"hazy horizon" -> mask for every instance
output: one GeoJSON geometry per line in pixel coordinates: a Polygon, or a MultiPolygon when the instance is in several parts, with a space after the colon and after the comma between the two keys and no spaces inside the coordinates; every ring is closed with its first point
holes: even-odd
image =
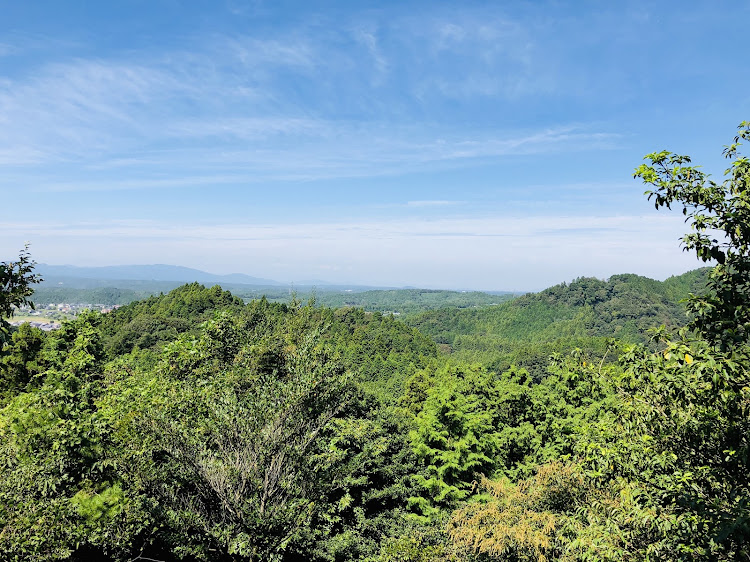
{"type": "Polygon", "coordinates": [[[606,277],[625,272],[663,279],[704,265],[680,248],[679,239],[688,231],[681,212],[655,211],[632,174],[646,153],[666,149],[691,156],[718,180],[726,166],[720,155],[741,120],[750,118],[749,75],[738,71],[733,53],[742,53],[750,6],[733,5],[729,11],[709,2],[554,3],[424,2],[343,3],[261,2],[207,6],[158,1],[145,5],[40,2],[5,5],[0,30],[0,164],[0,258],[13,259],[26,241],[36,262],[95,266],[154,263],[174,264],[219,274],[240,273],[277,280],[316,279],[334,284],[532,292],[582,276],[606,277]]]}
{"type": "MultiPolygon", "coordinates": [[[[226,273],[220,273],[192,268],[175,264],[119,264],[107,266],[80,266],[73,264],[56,264],[38,263],[37,272],[44,272],[46,267],[74,268],[83,270],[101,268],[145,268],[160,267],[185,269],[218,278],[210,281],[203,281],[199,278],[153,278],[129,276],[125,277],[105,276],[87,277],[81,272],[73,277],[85,279],[145,281],[152,280],[158,282],[192,282],[209,283],[220,282],[222,277],[242,276],[255,278],[259,281],[269,281],[269,284],[228,279],[222,280],[226,285],[271,286],[275,284],[278,288],[299,286],[305,288],[310,288],[330,286],[338,289],[346,287],[363,288],[378,290],[392,290],[415,289],[458,291],[476,291],[494,293],[518,293],[537,292],[562,283],[570,283],[580,276],[569,279],[563,279],[553,284],[541,287],[493,288],[484,288],[457,286],[449,287],[437,285],[433,286],[393,285],[377,285],[340,281],[330,281],[323,279],[302,278],[285,280],[281,279],[271,279],[261,274],[250,272],[233,271],[226,273]]],[[[661,281],[673,276],[678,276],[693,270],[685,271],[654,279],[661,281]]],[[[623,271],[612,275],[634,273],[623,271]]],[[[43,281],[55,281],[55,277],[43,281]]],[[[608,281],[609,277],[598,277],[608,281]]]]}

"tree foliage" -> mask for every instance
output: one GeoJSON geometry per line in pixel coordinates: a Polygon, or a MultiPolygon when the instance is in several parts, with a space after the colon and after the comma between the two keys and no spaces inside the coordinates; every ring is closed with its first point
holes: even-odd
{"type": "Polygon", "coordinates": [[[682,211],[693,230],[683,238],[684,250],[693,250],[700,260],[718,262],[709,275],[709,293],[692,296],[689,302],[689,310],[693,315],[693,325],[705,339],[725,350],[736,344],[747,343],[750,334],[750,159],[739,152],[741,140],[750,140],[750,122],[742,122],[732,144],[724,148],[724,156],[730,160],[730,166],[725,172],[726,179],[720,183],[714,182],[698,167],[690,165],[691,157],[678,155],[665,151],[653,153],[646,156],[650,163],[641,165],[635,175],[654,188],[646,194],[653,200],[657,209],[665,206],[669,208],[674,204],[682,205],[682,211]]]}
{"type": "Polygon", "coordinates": [[[114,426],[114,438],[121,456],[113,460],[127,477],[127,489],[156,499],[159,506],[158,517],[170,526],[169,540],[179,552],[210,559],[212,548],[228,556],[236,555],[249,559],[266,559],[286,548],[317,509],[316,499],[332,468],[325,452],[316,446],[324,431],[349,400],[344,371],[314,331],[279,325],[267,334],[225,314],[206,324],[198,340],[184,336],[166,347],[155,371],[131,375],[124,371],[109,390],[102,407],[114,426]],[[143,456],[162,460],[154,464],[142,462],[143,456]],[[135,441],[141,445],[134,450],[127,446],[135,441]]]}
{"type": "Polygon", "coordinates": [[[41,276],[32,272],[36,263],[32,260],[27,245],[20,251],[18,261],[0,262],[0,346],[8,339],[10,332],[8,320],[13,314],[14,308],[23,305],[33,305],[29,299],[33,292],[32,285],[41,281],[41,276]]]}

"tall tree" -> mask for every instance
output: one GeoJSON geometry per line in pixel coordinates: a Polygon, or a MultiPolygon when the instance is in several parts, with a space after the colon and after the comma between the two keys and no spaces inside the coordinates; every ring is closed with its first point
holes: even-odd
{"type": "Polygon", "coordinates": [[[637,168],[635,175],[654,188],[646,193],[657,209],[679,204],[693,231],[683,238],[683,249],[694,251],[700,260],[718,262],[708,276],[709,293],[692,296],[689,300],[689,310],[694,316],[692,325],[708,342],[725,350],[737,344],[746,343],[750,338],[750,158],[740,155],[739,150],[742,140],[750,140],[750,120],[740,124],[738,133],[722,153],[732,162],[725,172],[726,179],[720,183],[715,182],[698,167],[690,166],[691,157],[664,151],[652,153],[645,157],[651,162],[637,168]]]}
{"type": "Polygon", "coordinates": [[[10,327],[7,319],[12,317],[15,308],[24,305],[33,305],[29,298],[33,293],[32,285],[41,281],[41,276],[32,272],[36,263],[31,259],[27,244],[20,252],[18,261],[0,262],[0,345],[9,339],[10,327]]]}

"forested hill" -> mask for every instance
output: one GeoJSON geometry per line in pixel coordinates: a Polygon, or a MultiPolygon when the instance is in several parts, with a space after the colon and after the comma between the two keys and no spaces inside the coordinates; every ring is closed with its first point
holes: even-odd
{"type": "MultiPolygon", "coordinates": [[[[166,294],[131,303],[100,317],[98,325],[105,354],[110,360],[121,355],[140,350],[156,351],[182,334],[198,337],[203,323],[213,319],[219,311],[245,318],[251,324],[257,323],[257,317],[270,317],[276,322],[299,306],[299,301],[287,303],[274,303],[264,298],[247,303],[216,285],[209,289],[198,283],[191,283],[178,288],[166,294]]],[[[304,310],[310,314],[309,321],[320,327],[325,334],[325,339],[333,341],[341,353],[344,364],[361,374],[363,384],[377,387],[375,393],[401,393],[404,380],[420,363],[420,357],[435,357],[437,348],[430,338],[396,320],[393,316],[366,312],[362,308],[344,307],[335,310],[324,307],[304,306],[304,310]]]]}
{"type": "MultiPolygon", "coordinates": [[[[287,303],[295,295],[304,302],[313,298],[318,305],[334,308],[349,306],[360,307],[368,311],[400,315],[447,307],[456,308],[469,308],[495,305],[513,298],[514,294],[509,292],[493,294],[476,291],[462,291],[423,289],[346,289],[342,287],[326,287],[318,288],[306,286],[296,288],[272,286],[253,286],[220,282],[220,286],[246,302],[264,297],[270,302],[287,303]]],[[[46,283],[36,288],[32,299],[36,305],[68,303],[84,303],[108,305],[122,305],[174,290],[180,285],[176,282],[162,281],[148,281],[112,280],[102,281],[107,286],[89,286],[86,280],[78,280],[77,286],[57,286],[46,283]]]]}
{"type": "Polygon", "coordinates": [[[366,310],[387,313],[391,312],[400,315],[412,314],[426,310],[434,310],[442,308],[463,309],[491,306],[510,300],[514,295],[509,292],[497,294],[486,293],[478,291],[461,291],[422,289],[390,289],[386,290],[374,290],[359,292],[316,292],[315,297],[316,301],[325,306],[336,308],[344,306],[360,307],[366,310]]]}
{"type": "Polygon", "coordinates": [[[563,283],[534,294],[528,294],[493,307],[460,310],[446,309],[427,311],[407,318],[406,322],[464,359],[477,360],[497,368],[503,368],[512,363],[543,366],[549,354],[580,347],[592,350],[602,348],[604,338],[614,337],[627,342],[642,342],[647,339],[646,330],[660,325],[683,326],[687,320],[684,306],[680,301],[690,294],[703,292],[709,268],[701,268],[666,280],[662,282],[633,274],[614,275],[606,281],[583,277],[569,284],[563,283]]]}

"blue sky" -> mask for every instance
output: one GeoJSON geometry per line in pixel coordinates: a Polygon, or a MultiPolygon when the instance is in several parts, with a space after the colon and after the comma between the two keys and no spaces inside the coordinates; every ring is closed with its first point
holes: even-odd
{"type": "Polygon", "coordinates": [[[586,274],[602,277],[627,271],[664,279],[699,265],[678,247],[686,228],[679,213],[656,212],[631,174],[646,153],[664,148],[689,155],[717,177],[725,170],[720,148],[729,142],[739,121],[750,118],[750,74],[746,70],[749,4],[722,2],[189,2],[152,0],[125,2],[0,2],[0,259],[12,259],[27,240],[36,261],[54,264],[97,265],[168,263],[222,273],[239,272],[296,283],[308,280],[377,285],[533,291],[586,274]]]}

